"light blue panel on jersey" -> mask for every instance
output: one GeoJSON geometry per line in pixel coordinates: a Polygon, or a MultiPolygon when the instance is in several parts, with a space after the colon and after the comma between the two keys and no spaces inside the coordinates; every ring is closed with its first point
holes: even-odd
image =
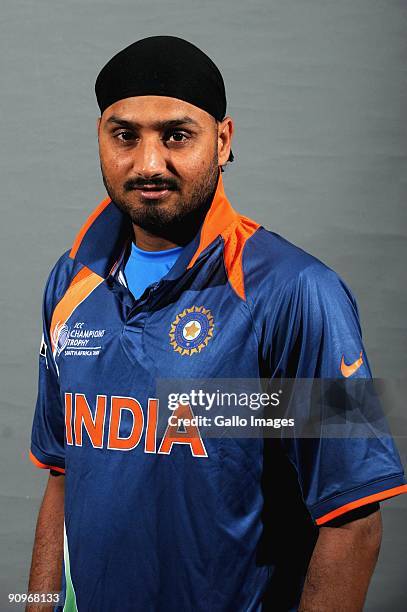
{"type": "Polygon", "coordinates": [[[148,286],[161,279],[172,267],[183,250],[183,247],[177,247],[165,250],[157,251],[146,251],[139,248],[133,242],[131,253],[124,270],[128,287],[133,295],[136,299],[140,297],[148,286]]]}

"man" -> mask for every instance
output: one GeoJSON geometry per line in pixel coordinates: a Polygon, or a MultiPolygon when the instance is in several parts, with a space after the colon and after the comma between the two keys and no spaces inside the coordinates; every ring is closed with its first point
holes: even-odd
{"type": "Polygon", "coordinates": [[[355,300],[338,276],[318,260],[231,208],[224,191],[221,171],[231,156],[233,120],[227,115],[224,85],[218,69],[204,53],[183,39],[163,36],[144,39],[119,52],[101,71],[95,85],[101,114],[97,126],[102,174],[108,195],[83,226],[71,250],[62,256],[51,273],[45,290],[39,392],[32,433],[31,458],[36,465],[51,471],[37,523],[29,591],[52,592],[62,588],[66,599],[63,610],[110,612],[178,610],[245,612],[263,610],[361,611],[380,545],[381,530],[379,501],[407,491],[407,485],[392,438],[304,439],[292,437],[266,440],[200,436],[200,431],[170,427],[159,434],[158,378],[273,378],[370,378],[370,371],[362,343],[355,300]]]}

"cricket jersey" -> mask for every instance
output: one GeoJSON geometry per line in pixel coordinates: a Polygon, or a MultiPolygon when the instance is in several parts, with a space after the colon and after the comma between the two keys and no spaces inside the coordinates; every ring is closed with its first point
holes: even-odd
{"type": "Polygon", "coordinates": [[[135,298],[122,279],[132,239],[131,221],[107,197],[84,224],[70,250],[59,259],[46,283],[43,306],[43,338],[39,361],[39,389],[32,430],[30,457],[36,466],[65,473],[65,517],[63,585],[65,604],[56,610],[87,612],[259,612],[265,609],[297,611],[307,565],[320,526],[354,508],[407,492],[407,485],[398,453],[390,436],[336,438],[283,436],[274,439],[200,435],[198,427],[159,430],[158,422],[164,407],[157,396],[158,379],[367,379],[372,376],[362,341],[357,305],[351,292],[335,272],[314,257],[235,210],[227,200],[220,172],[209,211],[195,237],[185,246],[169,271],[135,298]]]}

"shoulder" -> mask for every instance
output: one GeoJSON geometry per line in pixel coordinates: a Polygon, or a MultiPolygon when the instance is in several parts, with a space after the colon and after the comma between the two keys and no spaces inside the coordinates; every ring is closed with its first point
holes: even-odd
{"type": "Polygon", "coordinates": [[[353,295],[341,277],[332,269],[316,257],[276,233],[261,227],[247,241],[243,257],[243,264],[246,292],[253,297],[263,290],[270,296],[270,292],[306,293],[322,297],[328,293],[332,293],[345,291],[352,300],[353,295]]]}
{"type": "Polygon", "coordinates": [[[78,265],[70,256],[70,251],[68,250],[61,255],[52,268],[47,279],[44,292],[44,305],[47,311],[51,312],[64,295],[71,282],[73,277],[78,270],[78,265]]]}

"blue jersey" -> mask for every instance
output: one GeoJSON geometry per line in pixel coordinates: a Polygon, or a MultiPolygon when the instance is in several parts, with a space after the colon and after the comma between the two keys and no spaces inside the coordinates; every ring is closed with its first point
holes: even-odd
{"type": "Polygon", "coordinates": [[[391,438],[341,439],[255,439],[195,436],[156,434],[160,408],[156,387],[158,378],[188,379],[237,378],[247,379],[371,377],[354,298],[341,279],[319,260],[231,208],[219,176],[216,193],[200,230],[165,276],[147,288],[137,300],[121,280],[132,236],[131,221],[108,199],[104,200],[81,230],[71,250],[59,259],[46,284],[43,309],[43,340],[40,357],[39,390],[32,431],[31,458],[38,467],[53,468],[65,474],[65,534],[63,588],[67,598],[64,610],[84,612],[261,611],[267,602],[276,609],[296,610],[318,527],[353,508],[407,491],[407,486],[398,454],[391,438]]]}

